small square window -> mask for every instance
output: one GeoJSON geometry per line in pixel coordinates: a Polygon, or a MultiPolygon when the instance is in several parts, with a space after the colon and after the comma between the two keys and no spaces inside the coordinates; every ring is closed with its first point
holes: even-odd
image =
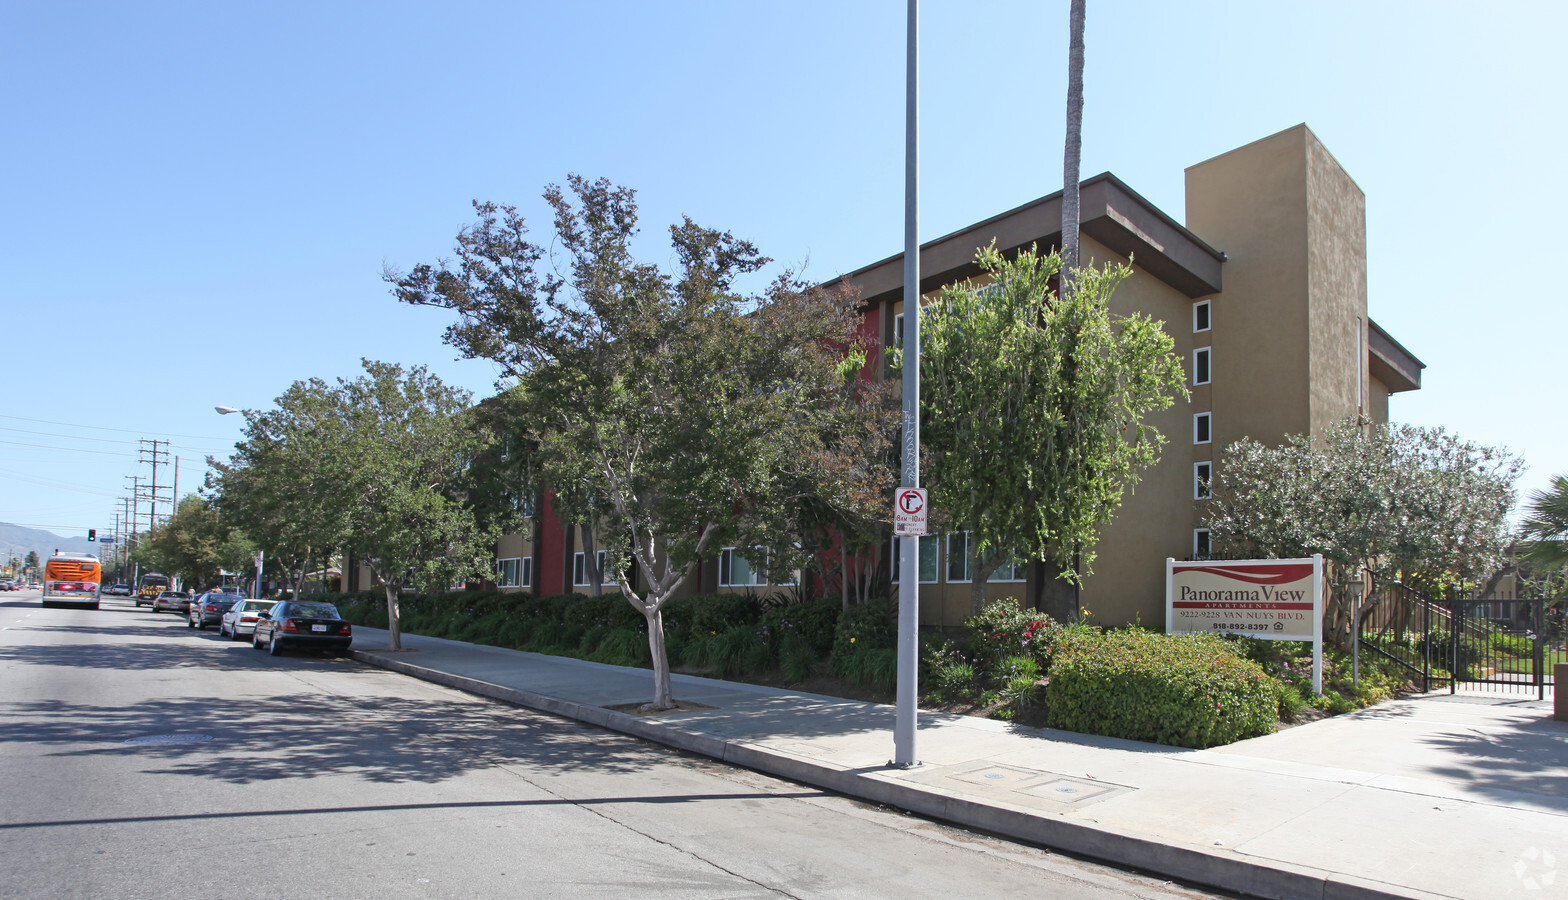
{"type": "Polygon", "coordinates": [[[904,313],[897,313],[894,317],[894,326],[892,338],[892,345],[895,347],[902,347],[904,343],[904,313]]]}
{"type": "Polygon", "coordinates": [[[1199,462],[1194,465],[1194,499],[1201,500],[1211,499],[1212,462],[1199,462]]]}
{"type": "Polygon", "coordinates": [[[1209,384],[1211,379],[1211,348],[1206,347],[1193,350],[1193,365],[1192,376],[1194,385],[1202,385],[1209,384]]]}
{"type": "Polygon", "coordinates": [[[1194,333],[1210,331],[1211,325],[1211,301],[1205,300],[1194,304],[1193,311],[1193,329],[1194,333]]]}
{"type": "Polygon", "coordinates": [[[1198,528],[1194,530],[1193,541],[1193,556],[1200,559],[1210,557],[1212,553],[1210,534],[1210,530],[1206,528],[1198,528]]]}
{"type": "MultiPolygon", "coordinates": [[[[584,553],[580,551],[574,554],[573,570],[574,574],[573,582],[574,586],[587,586],[591,583],[585,566],[584,553]]],[[[609,562],[608,551],[600,550],[596,553],[597,564],[601,574],[603,586],[615,586],[617,582],[614,575],[609,569],[609,562]]]]}
{"type": "Polygon", "coordinates": [[[522,559],[518,558],[497,559],[496,572],[496,587],[516,587],[527,586],[521,577],[522,559]]]}
{"type": "Polygon", "coordinates": [[[1027,580],[1027,564],[1023,555],[1015,552],[994,571],[987,580],[991,582],[1022,582],[1027,580]]]}
{"type": "Polygon", "coordinates": [[[1212,442],[1211,424],[1212,420],[1212,413],[1208,412],[1194,414],[1193,439],[1194,444],[1207,444],[1212,442]]]}
{"type": "Polygon", "coordinates": [[[969,531],[952,533],[947,536],[947,582],[952,583],[970,583],[970,564],[969,531]]]}
{"type": "Polygon", "coordinates": [[[752,559],[738,553],[736,547],[728,547],[721,550],[719,582],[721,587],[768,585],[766,573],[767,552],[765,548],[753,548],[754,557],[762,561],[763,566],[754,566],[752,559]]]}

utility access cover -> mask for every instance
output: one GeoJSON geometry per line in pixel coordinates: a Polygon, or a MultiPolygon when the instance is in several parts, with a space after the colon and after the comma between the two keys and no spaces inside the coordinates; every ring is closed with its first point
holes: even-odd
{"type": "Polygon", "coordinates": [[[125,740],[124,744],[139,746],[172,746],[201,743],[212,740],[212,736],[193,733],[178,733],[172,734],[141,736],[125,740]]]}

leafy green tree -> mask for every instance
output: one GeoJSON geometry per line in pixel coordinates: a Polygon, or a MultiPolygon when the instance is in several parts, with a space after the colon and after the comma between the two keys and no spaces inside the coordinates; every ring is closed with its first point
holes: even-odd
{"type": "Polygon", "coordinates": [[[241,567],[248,563],[250,545],[233,528],[221,511],[202,496],[191,493],[180,500],[175,515],[143,537],[140,549],[144,562],[171,576],[179,576],[185,585],[192,587],[217,583],[221,570],[241,567]]]}
{"type": "Polygon", "coordinates": [[[398,594],[404,586],[444,587],[466,577],[489,574],[491,534],[479,528],[473,507],[463,491],[465,472],[477,451],[476,434],[467,417],[468,392],[448,386],[421,366],[406,370],[395,364],[364,360],[365,375],[350,381],[341,379],[332,394],[333,417],[341,426],[342,458],[336,468],[350,501],[346,521],[347,547],[365,560],[385,589],[389,621],[390,649],[402,648],[398,594]]]}
{"type": "Polygon", "coordinates": [[[208,462],[215,472],[211,482],[225,514],[265,553],[269,569],[286,572],[297,597],[308,571],[323,566],[345,539],[349,512],[353,502],[346,470],[352,453],[346,442],[346,413],[333,386],[318,378],[294,382],[267,411],[245,410],[246,432],[228,463],[211,458],[208,462]]]}
{"type": "Polygon", "coordinates": [[[704,556],[725,546],[788,545],[787,484],[805,477],[844,353],[857,350],[854,306],[834,293],[806,289],[784,275],[759,297],[742,296],[734,281],[768,262],[752,244],[687,220],[669,228],[678,270],[672,274],[635,259],[630,249],[638,218],[632,190],[572,176],[571,197],[554,185],[544,195],[554,211],[554,250],[562,254],[566,272],[558,275],[514,208],[475,203],[480,221],[458,234],[455,261],[386,274],[399,301],[451,309],[459,315],[445,339],[468,356],[490,359],[521,386],[530,407],[525,417],[540,447],[544,480],[555,489],[604,504],[607,548],[617,569],[629,554],[641,578],[622,578],[621,593],[646,619],[655,674],[653,708],[674,705],[661,611],[704,556]]]}
{"type": "Polygon", "coordinates": [[[1142,469],[1155,462],[1165,439],[1144,418],[1184,394],[1181,366],[1169,335],[1145,315],[1112,316],[1108,305],[1115,288],[1131,271],[1123,266],[1079,269],[1073,291],[1064,298],[1052,287],[1064,264],[1060,256],[1027,250],[1008,260],[992,245],[976,255],[991,284],[950,286],[922,311],[922,437],[933,452],[928,477],[933,505],[971,535],[971,604],[975,614],[983,610],[986,581],[1000,565],[1014,557],[1048,560],[1070,581],[1079,578],[1077,563],[1092,567],[1096,540],[1142,469]]]}
{"type": "MultiPolygon", "coordinates": [[[[1501,565],[1511,537],[1506,518],[1515,498],[1515,486],[1523,461],[1503,450],[1470,443],[1444,430],[1401,425],[1364,425],[1351,418],[1325,428],[1319,436],[1291,435],[1281,447],[1270,447],[1246,438],[1224,449],[1203,518],[1219,551],[1242,556],[1293,558],[1320,553],[1352,578],[1365,574],[1363,599],[1370,601],[1380,584],[1401,577],[1428,591],[1483,578],[1501,565]]],[[[1325,633],[1342,643],[1350,640],[1353,592],[1334,592],[1325,611],[1325,633]]],[[[1363,620],[1375,611],[1372,602],[1363,603],[1363,620]]]]}
{"type": "Polygon", "coordinates": [[[1525,560],[1535,570],[1546,573],[1568,568],[1568,475],[1556,475],[1551,480],[1549,488],[1532,492],[1525,506],[1521,531],[1526,540],[1523,546],[1525,560]]]}

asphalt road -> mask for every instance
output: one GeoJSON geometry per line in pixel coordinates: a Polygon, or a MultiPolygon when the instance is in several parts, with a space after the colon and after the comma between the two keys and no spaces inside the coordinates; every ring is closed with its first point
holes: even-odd
{"type": "Polygon", "coordinates": [[[113,597],[99,611],[40,608],[35,591],[0,595],[0,897],[901,897],[1193,898],[1214,895],[940,825],[574,723],[488,701],[344,660],[290,654],[276,658],[113,597]]]}

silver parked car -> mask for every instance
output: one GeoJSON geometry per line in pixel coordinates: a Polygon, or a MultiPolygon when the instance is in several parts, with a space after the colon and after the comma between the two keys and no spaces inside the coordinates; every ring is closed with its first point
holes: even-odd
{"type": "Polygon", "coordinates": [[[190,605],[190,595],[185,591],[164,590],[159,593],[152,602],[152,612],[158,612],[169,611],[188,612],[190,605]]]}
{"type": "Polygon", "coordinates": [[[220,626],[220,632],[235,640],[240,639],[242,635],[253,634],[261,613],[270,611],[278,601],[268,600],[247,600],[241,599],[223,614],[220,626]]]}

